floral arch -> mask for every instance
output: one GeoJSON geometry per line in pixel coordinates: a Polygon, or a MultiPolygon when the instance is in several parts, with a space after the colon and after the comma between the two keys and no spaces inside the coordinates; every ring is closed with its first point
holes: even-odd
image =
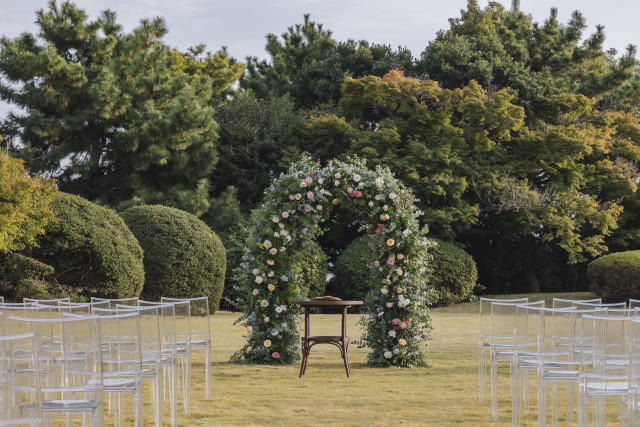
{"type": "Polygon", "coordinates": [[[364,161],[355,159],[348,163],[333,160],[324,169],[308,158],[304,158],[275,180],[267,190],[264,204],[251,215],[253,220],[240,270],[247,290],[244,314],[239,320],[246,328],[247,343],[233,358],[248,363],[290,363],[299,359],[300,345],[295,314],[286,302],[299,296],[299,290],[288,280],[292,275],[291,267],[296,254],[305,240],[312,239],[322,231],[318,225],[327,220],[332,207],[339,204],[359,214],[365,230],[379,240],[379,256],[371,261],[371,266],[379,277],[366,299],[361,323],[365,329],[360,345],[372,348],[366,360],[374,366],[418,366],[426,364],[423,349],[427,344],[430,322],[428,306],[431,291],[426,282],[427,248],[430,243],[425,236],[426,229],[420,229],[416,218],[421,214],[414,204],[415,198],[409,190],[397,181],[390,171],[379,167],[374,171],[367,168],[364,161]]]}

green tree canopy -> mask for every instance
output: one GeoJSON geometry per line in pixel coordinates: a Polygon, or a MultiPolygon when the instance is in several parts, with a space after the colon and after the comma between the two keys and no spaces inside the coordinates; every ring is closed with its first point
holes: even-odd
{"type": "Polygon", "coordinates": [[[243,67],[228,57],[225,51],[202,56],[202,45],[182,54],[161,42],[167,31],[163,18],[145,19],[130,33],[123,32],[114,12],[106,9],[95,21],[88,20],[86,13],[68,1],[59,4],[51,0],[47,10],[37,11],[38,35],[25,33],[15,39],[1,38],[0,70],[5,82],[0,84],[0,97],[22,109],[25,113],[11,113],[1,127],[6,134],[19,137],[24,147],[19,152],[32,170],[50,173],[57,177],[62,190],[113,204],[138,196],[147,202],[160,202],[181,207],[197,214],[208,210],[208,178],[217,161],[215,141],[217,136],[211,100],[224,94],[242,72],[243,67]]]}
{"type": "Polygon", "coordinates": [[[309,19],[308,13],[304,18],[304,23],[289,27],[280,40],[273,34],[267,34],[266,50],[270,57],[270,61],[260,60],[256,57],[247,58],[247,74],[241,82],[243,87],[252,89],[259,97],[290,94],[295,101],[297,107],[310,108],[320,103],[338,99],[342,81],[346,75],[358,77],[370,74],[381,75],[392,69],[410,69],[413,65],[413,57],[409,50],[401,47],[394,51],[390,46],[370,43],[365,40],[340,42],[333,39],[331,31],[309,19]]]}
{"type": "Polygon", "coordinates": [[[630,45],[622,56],[618,57],[615,50],[603,51],[604,28],[597,25],[595,33],[583,40],[583,32],[586,27],[585,19],[579,11],[575,11],[567,24],[558,23],[557,9],[552,8],[549,18],[542,24],[534,23],[532,17],[519,9],[519,0],[514,0],[510,10],[506,10],[500,3],[492,2],[484,9],[480,8],[476,0],[468,0],[467,9],[461,11],[460,18],[449,19],[450,29],[439,32],[435,40],[429,44],[416,64],[416,73],[427,73],[430,78],[451,89],[466,85],[472,80],[476,80],[491,93],[506,87],[517,96],[513,102],[526,108],[527,122],[531,123],[539,118],[540,110],[546,108],[549,96],[565,92],[576,93],[596,98],[598,110],[621,110],[635,112],[640,98],[640,77],[635,45],[630,45]]]}

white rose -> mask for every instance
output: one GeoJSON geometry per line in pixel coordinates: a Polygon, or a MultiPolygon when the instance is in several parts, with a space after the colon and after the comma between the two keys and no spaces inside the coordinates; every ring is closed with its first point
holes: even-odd
{"type": "Polygon", "coordinates": [[[272,219],[273,222],[275,223],[279,223],[280,220],[279,219],[277,216],[274,216],[272,219]]]}
{"type": "Polygon", "coordinates": [[[392,330],[388,332],[388,335],[392,337],[396,337],[396,331],[394,330],[392,330]]]}
{"type": "Polygon", "coordinates": [[[275,310],[277,313],[281,313],[282,311],[281,307],[277,306],[275,309],[275,310]]]}
{"type": "Polygon", "coordinates": [[[374,205],[373,201],[370,201],[368,204],[369,207],[373,207],[374,205]]]}
{"type": "Polygon", "coordinates": [[[388,209],[388,205],[385,205],[381,208],[385,211],[389,210],[388,209]]]}
{"type": "Polygon", "coordinates": [[[270,321],[270,318],[269,317],[265,317],[264,320],[265,323],[270,321]]]}
{"type": "Polygon", "coordinates": [[[284,224],[280,223],[279,226],[280,229],[284,229],[284,224]]]}
{"type": "Polygon", "coordinates": [[[255,281],[257,284],[261,284],[263,282],[263,278],[260,276],[256,276],[255,281]]]}
{"type": "Polygon", "coordinates": [[[384,357],[388,359],[392,357],[393,355],[393,353],[389,351],[385,351],[384,353],[384,357]]]}
{"type": "Polygon", "coordinates": [[[380,289],[380,291],[382,295],[387,295],[388,293],[388,289],[384,287],[380,289]]]}
{"type": "Polygon", "coordinates": [[[271,335],[273,336],[277,336],[278,335],[278,331],[274,331],[276,330],[272,331],[271,335]]]}
{"type": "Polygon", "coordinates": [[[360,182],[361,178],[361,176],[357,174],[356,173],[353,177],[354,181],[356,182],[360,182]]]}

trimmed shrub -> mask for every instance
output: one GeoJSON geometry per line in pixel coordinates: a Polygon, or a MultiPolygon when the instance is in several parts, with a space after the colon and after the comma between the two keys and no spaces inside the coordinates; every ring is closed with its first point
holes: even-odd
{"type": "Polygon", "coordinates": [[[378,245],[374,236],[370,235],[366,235],[357,238],[350,243],[342,252],[338,258],[335,266],[334,275],[328,287],[328,294],[347,300],[364,300],[367,293],[374,287],[377,275],[374,269],[372,260],[377,259],[378,245]]]}
{"type": "Polygon", "coordinates": [[[219,237],[202,221],[190,213],[178,209],[156,205],[144,205],[130,208],[120,214],[138,240],[144,251],[145,284],[142,296],[147,299],[158,300],[162,297],[184,298],[205,296],[209,297],[210,312],[217,310],[221,297],[225,277],[226,263],[225,249],[219,237]]]}
{"type": "Polygon", "coordinates": [[[136,239],[119,216],[113,210],[100,206],[80,197],[60,192],[53,203],[54,219],[47,224],[45,235],[39,239],[39,247],[31,249],[24,254],[52,267],[54,271],[52,279],[68,292],[82,295],[115,298],[124,298],[139,295],[144,283],[144,270],[142,258],[142,250],[136,239]]]}
{"type": "Polygon", "coordinates": [[[591,290],[603,299],[604,302],[616,302],[625,301],[631,298],[636,299],[640,299],[640,251],[636,250],[616,253],[605,255],[593,261],[588,265],[587,274],[591,290]]]}
{"type": "Polygon", "coordinates": [[[52,291],[49,283],[54,273],[54,268],[32,258],[16,253],[0,253],[0,293],[4,295],[9,301],[22,301],[24,297],[33,298],[48,299],[57,296],[52,291]]]}
{"type": "MultiPolygon", "coordinates": [[[[467,300],[472,296],[477,279],[477,267],[472,257],[462,249],[451,243],[436,241],[436,245],[431,246],[428,251],[433,258],[429,266],[429,284],[434,290],[431,301],[431,305],[444,305],[462,302],[467,300]]],[[[354,240],[341,254],[336,262],[335,275],[329,286],[330,293],[344,299],[362,300],[375,285],[374,281],[376,276],[371,260],[376,259],[377,246],[374,235],[365,235],[354,240]]]]}
{"type": "Polygon", "coordinates": [[[472,256],[459,247],[452,243],[436,240],[436,245],[430,247],[428,251],[433,257],[430,267],[430,283],[433,287],[435,292],[432,301],[432,305],[447,305],[459,303],[469,300],[477,283],[478,274],[476,264],[472,256]]]}

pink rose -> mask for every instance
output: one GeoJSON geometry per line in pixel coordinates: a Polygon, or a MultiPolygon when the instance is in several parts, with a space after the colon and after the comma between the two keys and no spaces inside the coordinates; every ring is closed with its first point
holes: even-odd
{"type": "Polygon", "coordinates": [[[281,305],[280,307],[283,312],[287,310],[287,309],[286,305],[281,305]]]}
{"type": "Polygon", "coordinates": [[[387,308],[389,308],[393,307],[393,302],[387,302],[386,305],[387,308]]]}
{"type": "Polygon", "coordinates": [[[305,212],[310,212],[311,208],[308,206],[305,207],[305,212]]]}
{"type": "Polygon", "coordinates": [[[308,193],[307,191],[307,198],[309,199],[313,199],[314,195],[313,192],[309,191],[308,193]]]}
{"type": "Polygon", "coordinates": [[[393,200],[397,195],[393,192],[389,194],[389,198],[393,200]]]}
{"type": "Polygon", "coordinates": [[[336,173],[335,176],[336,179],[340,179],[341,178],[341,174],[340,173],[336,173]]]}
{"type": "Polygon", "coordinates": [[[402,260],[404,257],[404,255],[402,254],[398,254],[397,257],[398,260],[402,260]]]}
{"type": "Polygon", "coordinates": [[[395,325],[399,325],[401,322],[402,321],[398,318],[396,318],[392,320],[392,324],[395,325]]]}
{"type": "Polygon", "coordinates": [[[269,252],[271,255],[275,255],[277,253],[277,249],[275,248],[271,248],[269,252]]]}
{"type": "Polygon", "coordinates": [[[257,275],[259,274],[259,270],[257,269],[253,269],[252,273],[254,274],[252,275],[257,275]]]}
{"type": "Polygon", "coordinates": [[[391,257],[389,258],[388,258],[386,262],[386,266],[390,268],[394,266],[395,262],[395,259],[391,257]]]}
{"type": "Polygon", "coordinates": [[[319,180],[318,178],[318,183],[321,184],[323,184],[324,181],[321,177],[319,180]]]}
{"type": "Polygon", "coordinates": [[[374,263],[374,265],[376,268],[380,266],[379,260],[378,262],[377,259],[374,263]]]}
{"type": "Polygon", "coordinates": [[[354,197],[362,197],[362,193],[360,191],[356,190],[354,191],[352,192],[354,193],[352,193],[354,197]]]}
{"type": "Polygon", "coordinates": [[[280,358],[280,354],[277,352],[273,352],[271,355],[271,357],[275,359],[279,359],[280,358]]]}
{"type": "Polygon", "coordinates": [[[282,218],[286,219],[287,218],[289,217],[289,213],[285,211],[286,212],[282,212],[282,218]]]}
{"type": "Polygon", "coordinates": [[[254,289],[253,291],[253,295],[258,295],[259,291],[258,289],[254,289]]]}
{"type": "Polygon", "coordinates": [[[313,180],[311,177],[308,177],[304,179],[304,182],[308,185],[312,184],[313,180]]]}
{"type": "Polygon", "coordinates": [[[378,201],[382,198],[378,195],[377,195],[374,197],[376,201],[378,201]]]}
{"type": "Polygon", "coordinates": [[[393,288],[394,292],[398,292],[398,287],[396,284],[393,288]]]}

